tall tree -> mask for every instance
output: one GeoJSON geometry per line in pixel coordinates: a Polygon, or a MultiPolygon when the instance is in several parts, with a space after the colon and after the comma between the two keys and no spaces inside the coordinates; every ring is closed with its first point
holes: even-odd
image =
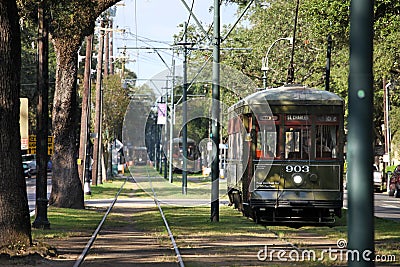
{"type": "MultiPolygon", "coordinates": [[[[347,101],[349,66],[349,28],[350,0],[331,0],[327,1],[313,0],[300,0],[298,28],[296,37],[295,68],[295,81],[301,83],[323,89],[325,75],[324,71],[327,40],[328,33],[332,36],[333,41],[330,82],[333,90],[347,101]]],[[[223,44],[232,47],[252,47],[251,51],[246,54],[234,52],[222,52],[222,63],[227,64],[237,68],[247,75],[253,77],[261,83],[261,58],[265,56],[266,50],[277,38],[290,37],[293,26],[293,13],[296,0],[275,0],[273,1],[256,1],[258,5],[253,5],[247,15],[247,21],[242,27],[238,27],[223,44]]],[[[399,119],[398,114],[395,110],[400,107],[400,100],[397,96],[399,92],[400,80],[400,54],[398,48],[400,44],[400,31],[398,26],[400,22],[400,2],[388,0],[375,0],[374,31],[374,117],[376,138],[375,143],[379,145],[383,140],[382,132],[383,116],[383,78],[391,82],[393,91],[389,94],[392,111],[391,124],[399,119]]],[[[276,44],[269,55],[270,70],[267,74],[268,84],[274,86],[278,85],[284,81],[288,59],[288,42],[282,41],[276,44]]],[[[396,128],[393,123],[392,128],[394,140],[400,145],[400,132],[393,132],[396,128]]],[[[250,0],[226,0],[230,2],[234,2],[242,6],[247,4],[250,0]]]]}
{"type": "MultiPolygon", "coordinates": [[[[53,164],[52,189],[49,201],[49,205],[68,208],[83,208],[84,206],[82,185],[78,175],[77,160],[78,149],[77,144],[78,121],[77,88],[77,73],[78,51],[83,41],[84,37],[93,33],[96,19],[101,13],[114,4],[119,0],[74,0],[70,1],[62,0],[60,1],[49,1],[49,13],[52,14],[50,24],[50,35],[55,50],[57,61],[55,93],[53,103],[52,121],[54,140],[54,153],[52,158],[53,164]]],[[[19,1],[26,15],[34,14],[36,6],[34,0],[19,1]]]]}
{"type": "Polygon", "coordinates": [[[0,179],[0,247],[22,245],[28,246],[32,244],[30,221],[25,180],[23,175],[22,164],[22,159],[20,151],[21,145],[19,125],[20,104],[19,99],[20,94],[21,56],[21,42],[19,22],[19,18],[15,1],[6,1],[2,0],[0,3],[0,60],[1,58],[0,70],[0,179]]]}

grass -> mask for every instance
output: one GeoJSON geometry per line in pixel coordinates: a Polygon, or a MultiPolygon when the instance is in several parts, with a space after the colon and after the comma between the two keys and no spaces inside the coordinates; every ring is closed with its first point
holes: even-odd
{"type": "MultiPolygon", "coordinates": [[[[124,183],[125,179],[113,179],[106,181],[101,184],[99,184],[96,186],[91,185],[91,195],[85,195],[85,200],[94,199],[109,199],[114,198],[116,194],[121,187],[124,183]]],[[[136,188],[132,183],[128,182],[124,185],[124,187],[119,196],[119,198],[127,198],[136,196],[141,190],[136,188]]]]}
{"type": "MultiPolygon", "coordinates": [[[[184,248],[196,248],[196,245],[191,243],[194,237],[198,239],[204,238],[203,242],[214,242],[220,240],[224,240],[223,237],[230,239],[237,237],[242,237],[252,239],[272,237],[276,234],[281,238],[289,241],[293,239],[299,240],[295,245],[308,249],[307,244],[304,243],[304,239],[299,238],[299,229],[286,226],[266,226],[271,231],[266,231],[265,227],[250,220],[244,217],[237,211],[230,207],[224,206],[220,206],[220,223],[214,223],[210,222],[210,207],[192,207],[188,208],[178,207],[162,207],[168,221],[172,232],[176,238],[179,247],[184,248]]],[[[394,256],[399,262],[400,256],[400,223],[398,222],[376,218],[375,221],[375,249],[377,255],[394,256]]],[[[324,226],[304,226],[300,228],[302,233],[316,234],[318,236],[325,236],[333,249],[337,249],[336,242],[340,239],[347,239],[346,212],[344,209],[343,217],[337,221],[334,227],[324,226]]],[[[165,236],[166,232],[165,228],[160,221],[158,210],[134,214],[134,220],[139,228],[159,236],[164,236],[163,242],[169,242],[165,236]]],[[[329,266],[335,266],[339,263],[328,259],[323,262],[309,262],[299,263],[300,266],[329,266]]],[[[228,244],[226,249],[232,249],[228,244]]],[[[318,254],[322,252],[317,250],[318,254]]],[[[317,258],[321,255],[317,254],[317,258]]]]}
{"type": "MultiPolygon", "coordinates": [[[[81,234],[85,232],[90,232],[94,231],[102,218],[104,214],[104,210],[86,209],[72,209],[49,207],[47,215],[48,219],[50,223],[50,229],[42,230],[44,229],[32,229],[32,236],[34,240],[39,240],[55,238],[63,238],[81,234]]],[[[32,222],[34,219],[32,217],[32,222]]]]}
{"type": "MultiPolygon", "coordinates": [[[[228,236],[232,238],[239,236],[255,237],[272,235],[272,233],[265,230],[264,226],[256,224],[251,220],[244,217],[236,210],[231,207],[220,205],[220,223],[210,223],[210,207],[181,207],[163,206],[163,210],[180,248],[189,248],[193,246],[191,239],[194,235],[198,238],[210,241],[215,241],[228,236]]],[[[45,241],[54,238],[67,238],[73,236],[91,234],[96,228],[103,216],[106,208],[87,208],[83,210],[69,209],[64,209],[49,207],[48,212],[48,218],[51,224],[51,230],[32,229],[34,240],[45,241]]],[[[400,259],[400,222],[375,218],[375,247],[377,255],[395,255],[396,259],[400,259]]],[[[171,244],[156,206],[153,209],[147,209],[133,214],[132,218],[137,227],[158,238],[161,244],[171,244]]],[[[315,226],[307,226],[301,227],[302,232],[308,232],[327,237],[334,244],[339,238],[347,239],[346,213],[344,209],[343,217],[337,221],[335,227],[315,226]]],[[[91,188],[92,196],[85,196],[86,199],[93,199],[114,198],[124,181],[115,179],[91,188]]],[[[140,197],[148,197],[148,194],[133,183],[127,182],[120,194],[119,198],[140,197]]],[[[296,236],[298,229],[284,226],[269,226],[267,227],[284,239],[289,239],[296,236]]],[[[123,224],[116,215],[111,215],[107,220],[107,224],[117,227],[123,224]]],[[[329,266],[333,263],[323,263],[329,266]]]]}
{"type": "MultiPolygon", "coordinates": [[[[106,208],[99,208],[87,207],[84,209],[76,209],[58,208],[50,206],[47,213],[47,217],[50,223],[50,229],[40,229],[32,228],[32,239],[42,241],[46,239],[59,238],[67,238],[73,236],[85,235],[92,234],[105,214],[106,208]]],[[[91,195],[85,195],[85,200],[92,199],[107,199],[114,198],[121,187],[124,183],[124,180],[120,179],[113,179],[91,187],[91,195]]],[[[127,198],[132,197],[143,191],[136,188],[133,183],[126,182],[118,198],[127,198]]],[[[115,225],[120,225],[121,222],[118,220],[118,216],[111,214],[106,220],[115,225]]],[[[31,217],[32,223],[35,218],[31,217]]]]}
{"type": "MultiPolygon", "coordinates": [[[[148,196],[152,197],[156,195],[158,199],[167,201],[170,199],[211,199],[211,187],[212,185],[210,177],[205,177],[198,174],[189,174],[187,182],[187,195],[182,195],[182,174],[174,174],[172,183],[165,179],[164,176],[152,168],[149,168],[145,166],[134,166],[130,168],[133,177],[137,184],[146,194],[140,194],[140,196],[148,196]]],[[[221,199],[226,197],[226,180],[220,180],[219,194],[221,199]]]]}
{"type": "MultiPolygon", "coordinates": [[[[162,208],[174,235],[179,236],[193,235],[218,237],[225,236],[228,232],[231,235],[235,235],[235,233],[244,233],[249,234],[261,232],[265,235],[264,228],[245,218],[238,212],[229,207],[223,206],[220,207],[220,220],[217,224],[210,221],[210,207],[174,207],[168,206],[162,208]]],[[[164,232],[164,227],[162,223],[158,224],[160,217],[158,210],[154,209],[154,211],[139,212],[133,216],[136,224],[143,230],[151,232],[154,229],[160,229],[164,232]]]]}

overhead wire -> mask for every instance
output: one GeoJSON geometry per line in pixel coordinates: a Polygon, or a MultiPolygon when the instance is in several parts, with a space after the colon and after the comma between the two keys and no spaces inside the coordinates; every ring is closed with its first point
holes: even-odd
{"type": "Polygon", "coordinates": [[[187,28],[190,22],[191,16],[193,15],[191,15],[193,11],[194,5],[194,0],[193,0],[191,6],[188,19],[185,25],[184,33],[181,37],[181,38],[179,42],[183,41],[184,36],[187,34],[187,28]]]}
{"type": "MultiPolygon", "coordinates": [[[[137,48],[138,45],[138,29],[137,20],[138,22],[137,17],[137,0],[135,0],[134,5],[134,12],[135,28],[135,34],[136,38],[135,42],[137,48]]],[[[139,75],[139,50],[137,51],[136,52],[137,59],[136,63],[137,61],[136,67],[137,65],[137,75],[139,75]]]]}

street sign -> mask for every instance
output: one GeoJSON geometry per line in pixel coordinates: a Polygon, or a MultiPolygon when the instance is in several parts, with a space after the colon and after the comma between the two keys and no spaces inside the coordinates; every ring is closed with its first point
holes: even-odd
{"type": "MultiPolygon", "coordinates": [[[[36,135],[29,135],[28,146],[28,154],[36,154],[36,135]]],[[[52,136],[48,136],[48,155],[53,155],[54,149],[54,137],[52,136]]]]}
{"type": "Polygon", "coordinates": [[[123,143],[117,139],[115,139],[115,145],[114,149],[117,151],[121,150],[123,147],[123,143]]]}

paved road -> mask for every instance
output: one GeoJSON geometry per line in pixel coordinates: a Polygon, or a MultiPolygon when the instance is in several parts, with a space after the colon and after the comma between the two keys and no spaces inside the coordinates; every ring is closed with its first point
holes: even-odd
{"type": "Polygon", "coordinates": [[[389,197],[387,193],[385,192],[386,193],[375,194],[375,213],[380,215],[378,217],[384,218],[388,218],[398,220],[400,221],[400,198],[389,197]]]}
{"type": "MultiPolygon", "coordinates": [[[[375,216],[382,218],[394,219],[400,221],[400,198],[389,197],[385,191],[384,193],[374,193],[375,205],[375,216]]],[[[36,178],[31,178],[27,180],[26,178],[29,209],[32,212],[35,208],[35,195],[36,178]]],[[[49,179],[47,181],[47,187],[48,197],[50,196],[51,188],[51,180],[49,175],[49,179]]],[[[347,191],[346,190],[344,196],[345,202],[344,200],[344,205],[347,209],[347,191]]],[[[174,204],[182,205],[182,200],[171,200],[173,202],[177,202],[174,204]]],[[[95,200],[92,201],[95,202],[95,200]]]]}
{"type": "MultiPolygon", "coordinates": [[[[374,199],[375,207],[374,205],[375,216],[380,218],[384,218],[398,220],[400,221],[400,198],[389,197],[386,191],[382,193],[375,193],[374,195],[374,199]]],[[[344,207],[347,208],[347,191],[346,189],[344,196],[344,207]]]]}
{"type": "MultiPolygon", "coordinates": [[[[31,212],[35,210],[36,194],[36,180],[34,175],[33,178],[26,179],[27,191],[28,199],[29,211],[31,212]]],[[[47,186],[48,198],[49,198],[51,190],[51,179],[48,173],[47,186]]]]}

